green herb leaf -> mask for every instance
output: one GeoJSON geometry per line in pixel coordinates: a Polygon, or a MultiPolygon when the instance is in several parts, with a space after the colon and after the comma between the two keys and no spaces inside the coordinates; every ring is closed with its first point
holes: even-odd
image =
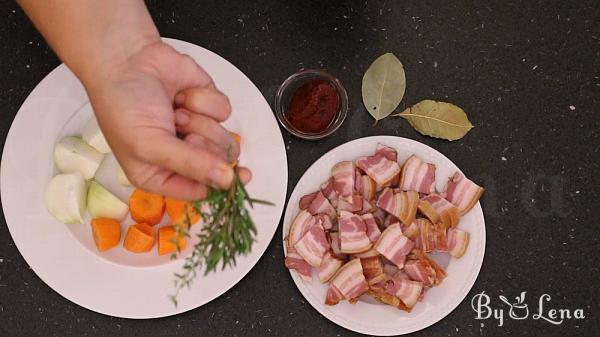
{"type": "Polygon", "coordinates": [[[424,100],[396,115],[406,119],[411,125],[415,129],[422,134],[437,138],[441,138],[452,141],[464,137],[469,130],[473,127],[466,114],[461,108],[450,103],[433,101],[434,100],[424,100]]]}
{"type": "Polygon", "coordinates": [[[362,84],[362,91],[363,103],[370,114],[378,121],[386,117],[394,111],[401,101],[404,95],[406,87],[406,83],[405,72],[402,64],[394,54],[387,53],[377,58],[366,71],[363,77],[362,84]]]}

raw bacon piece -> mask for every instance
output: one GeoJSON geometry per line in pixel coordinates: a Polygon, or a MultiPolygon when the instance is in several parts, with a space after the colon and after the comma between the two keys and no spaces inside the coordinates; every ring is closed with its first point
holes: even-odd
{"type": "Polygon", "coordinates": [[[430,252],[434,250],[435,246],[435,236],[433,224],[429,220],[421,218],[422,219],[415,219],[415,223],[417,224],[419,232],[415,240],[415,248],[419,249],[425,252],[430,252]]]}
{"type": "Polygon", "coordinates": [[[383,209],[397,218],[404,224],[410,224],[415,218],[419,200],[419,196],[417,192],[413,191],[394,193],[392,189],[386,188],[380,195],[377,202],[377,206],[383,209]]]}
{"type": "Polygon", "coordinates": [[[337,203],[339,198],[338,195],[334,189],[334,181],[333,177],[330,177],[327,181],[320,186],[320,189],[324,196],[328,199],[332,206],[337,207],[337,203]]]}
{"type": "Polygon", "coordinates": [[[434,285],[440,284],[447,275],[443,268],[436,263],[428,254],[418,249],[414,249],[408,257],[412,260],[419,260],[428,263],[431,268],[435,271],[435,276],[434,285]]]}
{"type": "Polygon", "coordinates": [[[367,229],[365,224],[362,220],[360,216],[354,214],[346,211],[340,211],[338,223],[339,223],[340,239],[340,247],[342,253],[360,253],[368,250],[371,248],[372,244],[366,233],[367,229]]]}
{"type": "Polygon", "coordinates": [[[369,201],[374,199],[375,198],[376,190],[376,184],[374,180],[370,177],[367,175],[362,175],[360,178],[360,188],[359,192],[363,197],[364,199],[369,200],[369,201]]]}
{"type": "Polygon", "coordinates": [[[338,232],[329,232],[330,244],[333,256],[340,259],[346,259],[347,255],[341,252],[340,241],[338,232]]]}
{"type": "Polygon", "coordinates": [[[385,273],[389,275],[390,277],[394,275],[401,270],[396,266],[392,264],[384,264],[383,268],[385,273]]]}
{"type": "Polygon", "coordinates": [[[325,252],[329,249],[330,245],[326,237],[323,227],[319,224],[312,226],[306,233],[294,246],[298,254],[310,265],[316,267],[320,267],[325,252]]]}
{"type": "Polygon", "coordinates": [[[446,252],[448,251],[447,240],[447,231],[445,225],[441,223],[438,223],[433,225],[434,241],[434,250],[441,252],[446,252]]]}
{"type": "Polygon", "coordinates": [[[302,210],[307,209],[315,198],[319,192],[320,191],[316,191],[306,195],[302,196],[299,202],[299,208],[302,210]]]}
{"type": "Polygon", "coordinates": [[[410,308],[407,307],[399,298],[394,295],[387,293],[383,287],[379,286],[373,286],[367,291],[368,295],[369,295],[377,300],[382,303],[390,305],[404,311],[410,312],[410,308]]]}
{"type": "Polygon", "coordinates": [[[333,188],[340,198],[344,199],[350,203],[353,193],[354,189],[355,167],[353,162],[349,161],[338,162],[332,169],[331,172],[333,179],[333,188]]]}
{"type": "Polygon", "coordinates": [[[403,267],[406,256],[414,247],[414,243],[403,234],[398,223],[396,223],[386,228],[375,245],[374,248],[385,257],[392,262],[399,268],[403,267]]]}
{"type": "Polygon", "coordinates": [[[404,164],[401,172],[399,185],[402,190],[407,191],[415,191],[428,194],[435,192],[435,165],[424,162],[413,154],[404,164]]]}
{"type": "Polygon", "coordinates": [[[468,232],[453,228],[449,228],[447,232],[447,243],[448,253],[452,256],[458,258],[463,256],[468,246],[469,242],[469,238],[470,236],[468,232]]]}
{"type": "Polygon", "coordinates": [[[363,204],[363,200],[361,196],[357,194],[352,194],[348,200],[346,199],[340,198],[338,201],[337,209],[339,211],[358,212],[362,210],[363,204]]]}
{"type": "Polygon", "coordinates": [[[448,182],[445,193],[443,194],[444,198],[448,200],[458,208],[460,215],[466,214],[477,202],[485,190],[465,177],[457,171],[452,178],[448,182]]]}
{"type": "Polygon", "coordinates": [[[381,186],[385,186],[398,175],[400,171],[400,167],[396,161],[392,161],[381,155],[373,155],[375,156],[362,157],[357,160],[357,166],[367,173],[368,176],[374,180],[377,185],[381,186]]]}
{"type": "Polygon", "coordinates": [[[404,269],[408,275],[412,280],[421,282],[426,287],[430,287],[435,285],[436,279],[436,272],[428,262],[421,260],[410,260],[405,263],[404,269]]]}
{"type": "Polygon", "coordinates": [[[336,218],[336,210],[331,204],[321,191],[318,191],[308,208],[308,210],[312,215],[323,214],[327,214],[331,218],[336,218]]]}
{"type": "Polygon", "coordinates": [[[403,234],[413,241],[418,237],[419,233],[419,228],[418,223],[419,222],[415,221],[419,219],[415,219],[410,225],[402,225],[401,227],[403,234]]]}
{"type": "Polygon", "coordinates": [[[297,241],[301,239],[308,230],[317,222],[315,218],[306,210],[301,210],[291,224],[289,233],[287,241],[289,247],[293,247],[297,241]]]}
{"type": "Polygon", "coordinates": [[[391,214],[387,214],[387,215],[385,218],[382,226],[385,228],[386,228],[390,225],[398,222],[398,219],[394,216],[391,214]]]}
{"type": "Polygon", "coordinates": [[[366,232],[371,242],[376,243],[379,238],[381,234],[381,233],[373,215],[370,213],[366,213],[361,216],[362,219],[366,226],[366,232]]]}
{"type": "Polygon", "coordinates": [[[331,230],[333,227],[333,222],[329,215],[325,214],[319,214],[315,216],[318,222],[320,219],[321,223],[321,224],[325,230],[331,230]]]}
{"type": "Polygon", "coordinates": [[[360,194],[361,194],[362,188],[362,178],[361,180],[362,174],[363,176],[362,170],[357,167],[355,167],[354,184],[354,191],[360,194]]]}
{"type": "Polygon", "coordinates": [[[423,214],[430,219],[432,223],[442,222],[446,228],[455,227],[459,221],[459,213],[457,208],[447,200],[438,194],[431,194],[422,198],[418,207],[423,214]]]}
{"type": "Polygon", "coordinates": [[[352,254],[352,258],[367,258],[377,256],[381,256],[379,255],[381,254],[374,249],[372,248],[364,252],[356,254],[352,254]]]}
{"type": "Polygon", "coordinates": [[[356,302],[361,295],[367,291],[369,287],[363,274],[363,271],[360,259],[356,258],[343,265],[332,278],[330,282],[331,286],[334,286],[343,296],[347,300],[352,303],[356,302]]]}
{"type": "Polygon", "coordinates": [[[335,305],[339,303],[340,301],[344,299],[343,295],[334,285],[330,284],[326,296],[325,304],[330,305],[335,305]]]}
{"type": "Polygon", "coordinates": [[[318,268],[318,276],[321,283],[324,283],[330,280],[331,278],[343,264],[343,261],[332,256],[328,251],[324,256],[321,264],[318,268]]]}
{"type": "Polygon", "coordinates": [[[389,160],[397,162],[398,160],[397,156],[398,156],[397,152],[394,148],[378,143],[376,149],[376,154],[383,156],[389,160]]]}
{"type": "Polygon", "coordinates": [[[294,247],[289,247],[288,245],[287,250],[287,254],[285,260],[285,265],[288,269],[292,269],[297,271],[301,278],[310,284],[312,281],[312,272],[311,267],[296,251],[294,247]]]}
{"type": "Polygon", "coordinates": [[[375,206],[365,199],[363,199],[362,206],[361,214],[372,213],[376,211],[377,207],[375,206]]]}
{"type": "Polygon", "coordinates": [[[404,279],[402,280],[392,280],[387,282],[385,290],[388,293],[396,296],[405,304],[408,309],[410,309],[415,305],[419,298],[423,289],[423,284],[420,282],[404,279]]]}
{"type": "Polygon", "coordinates": [[[375,220],[379,226],[384,226],[384,222],[387,215],[387,213],[382,209],[377,207],[375,211],[372,213],[375,219],[375,220]]]}
{"type": "Polygon", "coordinates": [[[390,278],[385,274],[383,269],[383,265],[379,256],[373,256],[375,257],[361,258],[360,260],[362,267],[363,273],[366,280],[369,285],[373,285],[386,280],[390,278]]]}

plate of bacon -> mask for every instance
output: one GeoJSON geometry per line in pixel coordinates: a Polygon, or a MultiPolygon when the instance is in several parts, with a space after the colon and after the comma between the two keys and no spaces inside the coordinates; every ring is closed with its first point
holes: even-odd
{"type": "Polygon", "coordinates": [[[473,285],[482,265],[485,249],[485,221],[479,201],[484,189],[468,179],[452,161],[431,147],[409,139],[389,136],[376,136],[353,140],[330,151],[314,163],[301,178],[290,197],[285,214],[283,230],[285,264],[300,292],[313,307],[331,321],[350,330],[371,335],[389,336],[410,333],[427,327],[442,319],[461,303],[473,285]]]}

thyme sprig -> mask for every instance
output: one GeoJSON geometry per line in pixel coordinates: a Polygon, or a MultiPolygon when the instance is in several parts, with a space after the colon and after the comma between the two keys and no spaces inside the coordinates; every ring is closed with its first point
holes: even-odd
{"type": "MultiPolygon", "coordinates": [[[[175,273],[175,293],[169,296],[171,301],[177,306],[177,297],[181,289],[190,287],[200,270],[204,267],[204,275],[216,270],[220,262],[222,271],[226,266],[236,266],[236,257],[240,255],[246,255],[251,251],[256,233],[256,227],[246,206],[246,202],[252,209],[255,204],[274,205],[267,201],[251,198],[244,186],[237,172],[230,188],[226,190],[214,189],[210,188],[207,195],[204,199],[192,201],[191,210],[187,207],[184,223],[175,225],[177,237],[183,236],[190,237],[189,230],[191,226],[191,220],[190,211],[200,215],[203,223],[201,231],[196,235],[198,240],[194,246],[190,256],[186,257],[182,273],[175,273]]],[[[172,254],[172,258],[176,258],[176,254],[172,254]]]]}

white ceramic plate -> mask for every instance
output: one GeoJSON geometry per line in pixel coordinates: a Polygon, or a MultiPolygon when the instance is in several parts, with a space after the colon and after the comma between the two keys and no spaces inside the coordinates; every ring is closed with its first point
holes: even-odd
{"type": "MultiPolygon", "coordinates": [[[[433,257],[446,269],[448,276],[441,285],[428,290],[422,302],[418,302],[410,314],[383,304],[364,296],[354,305],[344,301],[334,306],[328,306],[324,304],[327,286],[320,283],[315,274],[311,285],[301,279],[295,271],[290,271],[292,278],[302,294],[313,307],[331,321],[350,330],[371,335],[388,336],[406,334],[426,328],[442,319],[461,303],[475,282],[483,261],[485,246],[485,224],[481,207],[478,202],[471,211],[461,218],[458,228],[470,232],[470,244],[464,256],[459,259],[449,259],[447,254],[437,254],[433,257]]],[[[354,140],[341,145],[325,154],[308,169],[297,184],[289,200],[284,217],[283,238],[287,236],[292,221],[299,210],[298,202],[302,196],[314,191],[330,177],[330,170],[337,162],[356,159],[361,156],[372,155],[378,142],[395,148],[399,155],[399,162],[403,162],[414,153],[424,160],[436,164],[436,189],[442,191],[448,178],[459,168],[446,157],[429,146],[404,138],[388,136],[376,136],[354,140]]]]}
{"type": "MultiPolygon", "coordinates": [[[[105,253],[98,253],[95,248],[88,222],[84,225],[65,225],[54,219],[46,209],[44,199],[45,187],[55,172],[53,165],[53,146],[64,135],[81,133],[92,112],[82,85],[64,65],[59,66],[40,82],[23,104],[12,125],[5,144],[1,165],[1,183],[2,205],[7,224],[17,247],[29,265],[44,282],[64,297],[90,310],[113,316],[132,318],[153,318],[177,314],[200,306],[223,294],[246,275],[265,251],[277,228],[285,200],[287,185],[287,161],[283,140],[273,113],[261,93],[243,73],[223,58],[207,50],[189,43],[171,39],[164,39],[178,50],[191,56],[212,75],[218,87],[229,96],[233,112],[225,127],[242,134],[242,153],[240,161],[253,170],[253,179],[247,187],[251,196],[275,202],[275,207],[258,206],[250,212],[259,230],[251,254],[239,259],[236,267],[204,277],[199,276],[190,290],[181,290],[178,308],[167,298],[173,291],[173,273],[181,270],[182,260],[170,261],[167,255],[159,257],[154,248],[150,253],[135,255],[117,247],[105,253]]],[[[115,162],[113,156],[107,156],[97,176],[98,180],[126,201],[130,191],[119,187],[115,173],[115,162]]],[[[127,229],[123,225],[122,238],[127,229]]]]}

